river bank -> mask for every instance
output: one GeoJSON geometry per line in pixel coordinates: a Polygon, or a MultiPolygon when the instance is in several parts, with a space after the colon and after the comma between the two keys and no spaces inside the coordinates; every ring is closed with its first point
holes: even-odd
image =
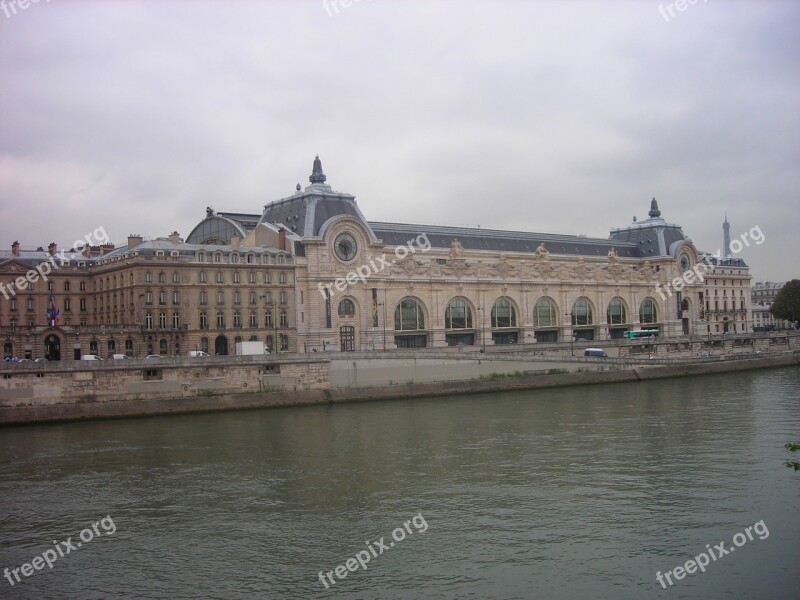
{"type": "Polygon", "coordinates": [[[318,387],[314,389],[276,389],[230,393],[207,393],[177,397],[146,398],[138,397],[132,399],[101,401],[83,401],[0,407],[0,425],[7,425],[197,413],[367,401],[387,399],[425,397],[505,391],[628,382],[632,383],[667,378],[699,376],[719,373],[800,365],[800,355],[795,353],[718,361],[701,361],[679,364],[626,367],[621,365],[609,369],[574,372],[564,372],[560,369],[525,374],[519,371],[481,378],[422,383],[399,383],[388,385],[353,387],[318,387]]]}

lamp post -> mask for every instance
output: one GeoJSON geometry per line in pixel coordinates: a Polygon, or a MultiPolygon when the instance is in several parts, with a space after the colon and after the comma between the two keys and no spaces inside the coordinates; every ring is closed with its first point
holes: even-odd
{"type": "MultiPolygon", "coordinates": [[[[383,351],[386,352],[386,303],[385,299],[384,302],[377,303],[377,307],[383,307],[383,351]]],[[[384,296],[386,299],[385,292],[385,288],[384,291],[384,296]]]]}
{"type": "MultiPolygon", "coordinates": [[[[273,348],[269,349],[273,352],[277,354],[279,351],[279,346],[277,324],[277,306],[275,302],[271,302],[264,305],[269,308],[270,308],[272,316],[273,324],[274,335],[273,342],[273,348]]],[[[261,299],[267,300],[267,295],[263,295],[258,298],[261,299]]]]}

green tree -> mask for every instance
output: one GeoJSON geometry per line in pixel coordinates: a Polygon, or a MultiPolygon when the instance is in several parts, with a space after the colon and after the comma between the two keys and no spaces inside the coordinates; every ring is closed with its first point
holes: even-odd
{"type": "Polygon", "coordinates": [[[800,317],[800,279],[793,279],[786,284],[778,293],[770,309],[773,316],[779,319],[789,320],[794,324],[800,317]]]}
{"type": "MultiPolygon", "coordinates": [[[[787,443],[785,446],[786,449],[792,452],[800,450],[800,443],[787,443]]],[[[785,466],[792,468],[796,471],[800,469],[800,462],[794,461],[789,461],[785,463],[785,466]]]]}

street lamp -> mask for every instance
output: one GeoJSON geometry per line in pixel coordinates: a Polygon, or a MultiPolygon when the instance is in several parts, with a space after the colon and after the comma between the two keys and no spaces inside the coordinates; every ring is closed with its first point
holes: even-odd
{"type": "Polygon", "coordinates": [[[480,313],[480,320],[481,344],[482,348],[481,349],[481,353],[485,353],[485,306],[479,306],[475,308],[480,313]]]}
{"type": "MultiPolygon", "coordinates": [[[[383,307],[383,351],[386,352],[386,301],[377,303],[377,307],[383,307]]],[[[386,300],[386,293],[384,288],[384,296],[386,300]]]]}
{"type": "MultiPolygon", "coordinates": [[[[277,319],[277,306],[275,302],[265,304],[265,306],[271,309],[273,324],[274,335],[273,342],[273,346],[270,350],[277,354],[279,351],[280,345],[278,340],[277,319]]],[[[264,295],[258,298],[266,300],[268,296],[264,295]]]]}

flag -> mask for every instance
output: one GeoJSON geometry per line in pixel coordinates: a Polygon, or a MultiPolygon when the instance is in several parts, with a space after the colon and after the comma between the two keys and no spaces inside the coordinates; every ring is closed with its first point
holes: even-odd
{"type": "Polygon", "coordinates": [[[47,315],[51,328],[58,324],[60,312],[55,303],[53,291],[51,289],[49,307],[47,311],[47,315]]]}

